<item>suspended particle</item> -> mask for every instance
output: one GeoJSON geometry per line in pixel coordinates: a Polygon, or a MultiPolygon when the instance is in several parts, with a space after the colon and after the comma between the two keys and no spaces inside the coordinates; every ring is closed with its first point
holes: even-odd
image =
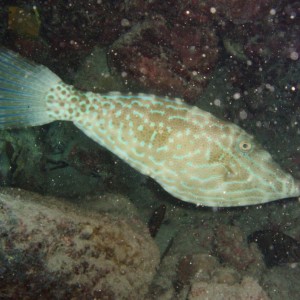
{"type": "Polygon", "coordinates": [[[237,92],[237,94],[236,92],[233,96],[233,98],[236,100],[240,99],[241,95],[241,94],[237,92]]]}
{"type": "Polygon", "coordinates": [[[274,92],[275,89],[273,85],[272,87],[272,85],[268,83],[265,85],[267,89],[271,92],[274,92]]]}
{"type": "Polygon", "coordinates": [[[299,56],[299,55],[296,51],[292,51],[290,54],[290,58],[293,60],[298,60],[299,56]]]}
{"type": "Polygon", "coordinates": [[[256,124],[257,127],[262,127],[262,122],[261,121],[257,121],[256,124]]]}
{"type": "Polygon", "coordinates": [[[130,21],[129,20],[124,18],[124,19],[121,20],[121,26],[125,27],[129,27],[130,25],[130,21]]]}
{"type": "Polygon", "coordinates": [[[215,99],[214,101],[214,105],[220,107],[221,106],[221,102],[220,99],[215,99]]]}
{"type": "Polygon", "coordinates": [[[211,7],[210,10],[211,13],[214,14],[216,13],[216,8],[215,7],[211,7]]]}
{"type": "Polygon", "coordinates": [[[241,110],[239,113],[240,119],[245,120],[247,117],[247,112],[245,110],[241,110]]]}

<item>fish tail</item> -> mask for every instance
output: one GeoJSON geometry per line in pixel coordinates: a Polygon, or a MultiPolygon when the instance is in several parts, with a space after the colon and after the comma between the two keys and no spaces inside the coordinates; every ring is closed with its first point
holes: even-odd
{"type": "Polygon", "coordinates": [[[4,48],[0,48],[0,129],[42,125],[53,121],[53,118],[48,114],[46,106],[46,95],[52,87],[62,80],[46,67],[34,64],[23,58],[19,55],[11,51],[4,48]]]}

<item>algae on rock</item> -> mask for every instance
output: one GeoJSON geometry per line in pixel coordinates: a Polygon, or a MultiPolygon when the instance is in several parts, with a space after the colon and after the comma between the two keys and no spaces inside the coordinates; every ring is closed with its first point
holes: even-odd
{"type": "Polygon", "coordinates": [[[5,189],[0,191],[0,233],[1,239],[0,246],[0,296],[5,298],[24,299],[55,299],[139,299],[145,295],[159,262],[159,250],[151,238],[146,227],[137,219],[130,220],[123,218],[87,210],[57,199],[15,189],[5,189]]]}

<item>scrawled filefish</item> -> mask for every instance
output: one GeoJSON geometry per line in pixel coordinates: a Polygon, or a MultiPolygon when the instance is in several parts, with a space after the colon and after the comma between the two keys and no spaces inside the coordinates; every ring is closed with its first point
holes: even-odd
{"type": "Polygon", "coordinates": [[[142,94],[134,95],[123,95],[119,93],[98,94],[78,91],[73,86],[65,84],[60,78],[44,66],[36,65],[5,49],[0,49],[0,128],[41,125],[57,120],[71,121],[89,137],[121,158],[136,170],[153,178],[168,192],[179,199],[199,205],[212,206],[237,206],[257,204],[300,195],[300,184],[289,174],[285,172],[272,160],[271,155],[255,142],[254,138],[236,125],[220,120],[211,114],[196,107],[190,106],[177,99],[172,100],[151,95],[142,94]]]}

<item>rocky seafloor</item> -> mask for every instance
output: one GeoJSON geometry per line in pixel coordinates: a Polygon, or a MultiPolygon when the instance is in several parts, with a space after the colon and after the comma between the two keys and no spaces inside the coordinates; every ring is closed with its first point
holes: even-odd
{"type": "MultiPolygon", "coordinates": [[[[159,262],[159,249],[149,235],[146,226],[134,217],[130,220],[121,216],[98,212],[96,208],[87,210],[79,206],[75,206],[58,199],[38,195],[20,190],[7,189],[1,191],[1,227],[0,231],[1,241],[1,278],[0,293],[1,299],[137,299],[145,296],[159,262]]],[[[112,196],[122,203],[117,195],[112,196]]]]}
{"type": "MultiPolygon", "coordinates": [[[[175,199],[160,188],[155,182],[131,169],[122,161],[89,139],[70,123],[56,122],[42,127],[1,131],[0,136],[0,177],[2,189],[0,195],[0,299],[245,299],[298,299],[300,294],[297,243],[300,239],[300,211],[298,199],[291,199],[258,206],[222,209],[198,208],[175,199]],[[266,233],[264,246],[248,242],[247,237],[258,230],[266,233]],[[268,240],[269,232],[280,234],[281,244],[268,240]],[[279,263],[267,249],[275,245],[278,249],[279,263]],[[268,265],[267,255],[275,261],[268,265]],[[287,252],[294,254],[285,258],[287,252]]],[[[299,103],[300,1],[225,1],[221,0],[201,1],[69,1],[51,0],[45,1],[5,1],[0,10],[0,38],[3,45],[51,68],[66,81],[81,89],[97,91],[145,92],[184,98],[188,102],[238,124],[254,135],[284,168],[300,179],[299,132],[300,112],[299,103]]]]}
{"type": "MultiPolygon", "coordinates": [[[[299,201],[282,202],[256,207],[217,210],[189,207],[162,200],[166,208],[164,219],[155,237],[152,238],[146,225],[156,200],[144,198],[143,206],[132,204],[132,199],[123,195],[110,193],[96,196],[89,196],[78,199],[65,199],[46,196],[15,188],[5,188],[0,191],[0,234],[1,238],[0,265],[0,299],[250,299],[294,299],[300,293],[298,284],[299,276],[298,256],[293,260],[269,267],[256,243],[247,243],[247,237],[254,231],[263,229],[282,230],[290,236],[299,238],[299,201]]],[[[279,255],[290,249],[283,243],[279,255]]]]}

